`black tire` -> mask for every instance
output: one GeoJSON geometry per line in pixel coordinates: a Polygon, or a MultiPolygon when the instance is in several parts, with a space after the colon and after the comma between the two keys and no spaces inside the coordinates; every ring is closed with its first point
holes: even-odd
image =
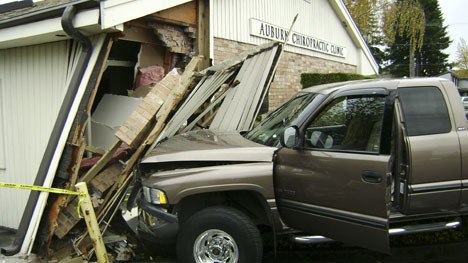
{"type": "MultiPolygon", "coordinates": [[[[227,243],[227,247],[232,248],[223,250],[230,259],[229,263],[234,263],[235,252],[231,245],[234,243],[237,247],[238,263],[258,263],[262,261],[263,245],[259,230],[247,216],[239,210],[230,207],[218,206],[204,209],[194,214],[182,225],[178,235],[177,244],[177,254],[179,262],[186,263],[191,263],[196,262],[194,254],[194,246],[198,237],[203,241],[201,237],[202,233],[210,235],[220,230],[219,237],[224,236],[220,239],[227,243]]],[[[203,253],[205,257],[215,256],[220,250],[215,246],[209,246],[212,253],[203,253]]],[[[218,236],[213,235],[211,240],[217,241],[218,236]]],[[[206,242],[196,242],[207,246],[206,242]]],[[[209,260],[205,262],[217,262],[214,260],[209,260]]]]}

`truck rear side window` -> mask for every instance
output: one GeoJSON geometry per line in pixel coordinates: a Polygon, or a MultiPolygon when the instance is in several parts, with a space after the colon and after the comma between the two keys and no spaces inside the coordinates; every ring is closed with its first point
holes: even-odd
{"type": "Polygon", "coordinates": [[[437,87],[411,87],[409,88],[399,88],[398,92],[405,121],[408,136],[414,136],[446,133],[451,130],[451,125],[447,106],[442,93],[437,87]]]}

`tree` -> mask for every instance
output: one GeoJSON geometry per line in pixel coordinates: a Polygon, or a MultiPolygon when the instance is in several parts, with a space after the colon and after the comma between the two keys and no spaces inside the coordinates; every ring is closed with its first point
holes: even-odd
{"type": "Polygon", "coordinates": [[[409,76],[409,60],[410,62],[409,55],[410,51],[409,46],[410,44],[408,38],[396,35],[393,43],[389,44],[386,50],[386,57],[388,64],[384,69],[389,74],[396,77],[400,77],[409,76]]]}
{"type": "Polygon", "coordinates": [[[344,0],[345,3],[354,21],[360,30],[361,33],[366,41],[374,37],[376,33],[379,30],[378,25],[378,21],[376,16],[377,12],[377,0],[344,0]]]}
{"type": "Polygon", "coordinates": [[[383,7],[382,6],[388,2],[385,0],[344,0],[345,3],[353,19],[360,31],[367,44],[378,64],[381,65],[384,59],[384,53],[381,49],[382,43],[382,37],[380,25],[380,18],[378,14],[380,14],[383,7]]]}
{"type": "Polygon", "coordinates": [[[463,38],[461,38],[459,44],[458,42],[457,51],[455,65],[457,67],[460,69],[468,69],[468,46],[466,42],[463,38]]]}
{"type": "Polygon", "coordinates": [[[451,41],[447,34],[447,26],[443,26],[444,19],[437,0],[419,0],[425,15],[425,33],[422,46],[420,52],[416,54],[416,66],[417,64],[416,72],[418,76],[437,76],[447,71],[448,65],[448,54],[441,51],[449,47],[451,41]]]}
{"type": "Polygon", "coordinates": [[[388,44],[389,61],[390,65],[388,68],[392,75],[399,76],[403,76],[407,75],[402,71],[406,69],[406,71],[410,77],[414,76],[415,52],[420,50],[423,44],[425,29],[425,14],[418,0],[398,0],[390,5],[388,7],[384,12],[383,19],[383,31],[385,35],[385,39],[388,44]]]}

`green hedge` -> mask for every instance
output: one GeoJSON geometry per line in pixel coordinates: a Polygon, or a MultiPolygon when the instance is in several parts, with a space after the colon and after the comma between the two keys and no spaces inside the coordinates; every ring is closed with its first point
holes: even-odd
{"type": "Polygon", "coordinates": [[[353,80],[372,79],[377,77],[374,76],[366,76],[358,74],[340,73],[329,73],[325,74],[321,73],[302,73],[301,76],[301,82],[302,88],[305,88],[313,86],[322,84],[339,82],[353,80]]]}

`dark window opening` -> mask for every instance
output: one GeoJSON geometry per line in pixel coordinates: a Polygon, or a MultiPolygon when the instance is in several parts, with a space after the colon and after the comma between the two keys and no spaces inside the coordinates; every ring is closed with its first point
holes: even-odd
{"type": "Polygon", "coordinates": [[[435,87],[412,87],[410,88],[399,88],[398,92],[404,117],[405,125],[408,136],[414,136],[435,134],[448,133],[451,129],[450,119],[446,103],[444,99],[443,95],[439,89],[435,87]]]}
{"type": "Polygon", "coordinates": [[[113,43],[107,62],[106,69],[103,74],[97,93],[95,101],[92,111],[94,111],[98,103],[105,94],[109,94],[127,96],[128,94],[127,90],[131,89],[133,87],[135,75],[135,66],[138,61],[138,54],[140,51],[140,43],[130,41],[120,40],[113,43]]]}

